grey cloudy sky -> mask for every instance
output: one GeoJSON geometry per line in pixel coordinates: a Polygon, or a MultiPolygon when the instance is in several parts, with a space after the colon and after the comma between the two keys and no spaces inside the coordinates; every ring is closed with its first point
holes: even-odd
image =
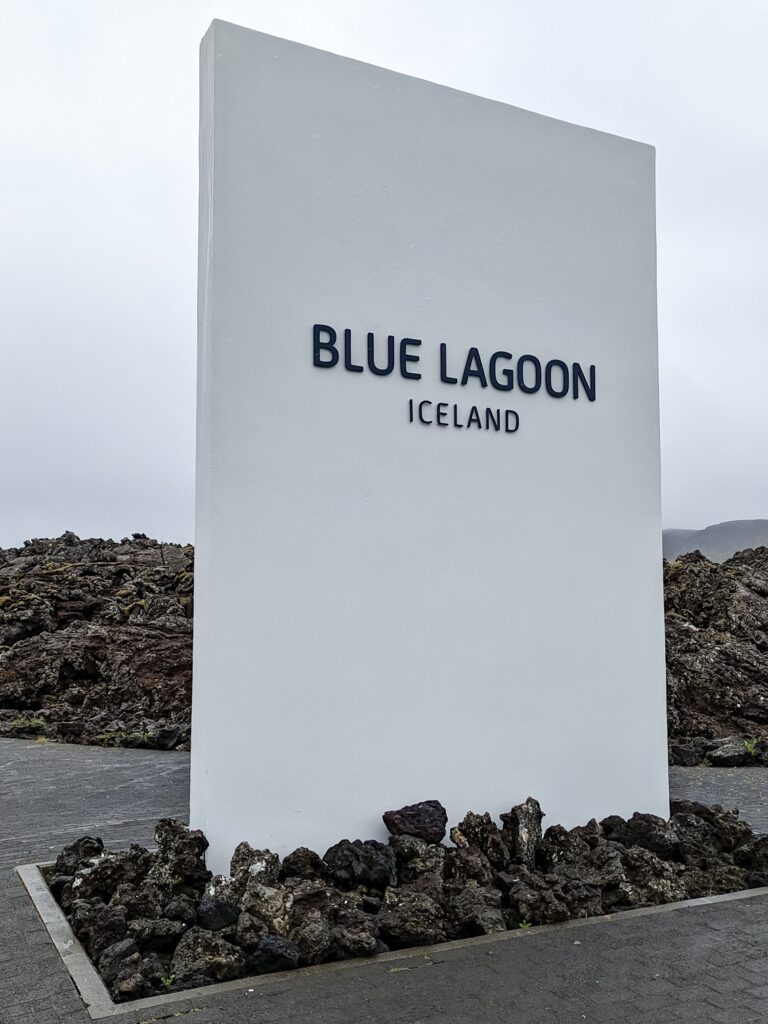
{"type": "Polygon", "coordinates": [[[763,0],[433,0],[67,0],[0,0],[0,547],[70,529],[82,535],[122,536],[134,531],[183,542],[193,537],[198,42],[214,16],[587,126],[656,144],[664,525],[697,527],[725,519],[768,517],[768,473],[766,469],[768,350],[768,257],[768,4],[763,0]]]}

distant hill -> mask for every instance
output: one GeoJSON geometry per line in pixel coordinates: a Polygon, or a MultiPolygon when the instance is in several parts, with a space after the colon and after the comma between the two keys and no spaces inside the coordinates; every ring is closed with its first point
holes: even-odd
{"type": "Polygon", "coordinates": [[[764,546],[768,547],[768,519],[725,521],[700,530],[668,529],[663,531],[663,553],[665,558],[669,560],[676,558],[683,554],[698,550],[711,561],[722,562],[740,551],[764,546]]]}

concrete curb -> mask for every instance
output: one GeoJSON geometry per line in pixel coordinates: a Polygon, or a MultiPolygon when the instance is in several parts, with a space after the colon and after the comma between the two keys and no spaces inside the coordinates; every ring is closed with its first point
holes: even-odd
{"type": "Polygon", "coordinates": [[[666,904],[624,911],[614,914],[573,920],[555,925],[545,925],[425,946],[393,951],[366,958],[359,958],[242,979],[121,1003],[114,1003],[99,974],[73,932],[64,914],[49,889],[42,873],[49,864],[26,864],[15,869],[73,980],[92,1019],[97,1020],[137,1011],[211,997],[224,993],[252,989],[280,981],[287,981],[412,958],[430,958],[450,950],[523,939],[533,935],[626,921],[633,918],[746,899],[768,896],[768,887],[764,887],[666,904]]]}

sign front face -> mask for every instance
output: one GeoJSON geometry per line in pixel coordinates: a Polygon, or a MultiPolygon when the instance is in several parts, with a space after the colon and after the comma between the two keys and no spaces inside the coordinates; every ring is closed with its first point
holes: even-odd
{"type": "Polygon", "coordinates": [[[221,871],[240,839],[284,853],[302,844],[322,852],[340,838],[382,838],[381,812],[423,799],[441,799],[454,823],[470,809],[497,814],[533,794],[552,823],[575,824],[596,815],[667,810],[655,286],[654,154],[652,148],[216,21],[203,42],[197,540],[191,818],[211,839],[211,865],[221,871]]]}

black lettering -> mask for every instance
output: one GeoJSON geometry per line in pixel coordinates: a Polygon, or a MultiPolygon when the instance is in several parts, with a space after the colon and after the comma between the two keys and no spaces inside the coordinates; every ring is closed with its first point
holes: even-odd
{"type": "Polygon", "coordinates": [[[595,401],[596,395],[596,370],[594,365],[589,366],[589,381],[585,378],[583,370],[579,363],[573,363],[573,397],[575,401],[579,396],[579,383],[583,385],[587,397],[590,402],[595,401]]]}
{"type": "Polygon", "coordinates": [[[457,384],[457,377],[447,376],[446,365],[446,361],[447,347],[444,343],[440,343],[440,378],[442,382],[453,384],[457,384]]]}
{"type": "Polygon", "coordinates": [[[496,368],[497,363],[500,359],[511,360],[513,356],[509,353],[504,351],[497,351],[492,356],[490,360],[490,375],[492,386],[499,390],[508,391],[513,389],[513,370],[506,368],[500,372],[505,381],[500,381],[496,368]]]}
{"type": "Polygon", "coordinates": [[[387,341],[387,363],[385,368],[380,368],[376,366],[374,356],[375,338],[373,332],[367,333],[367,353],[369,370],[376,375],[388,375],[393,371],[395,363],[394,343],[394,336],[389,335],[387,341]]]}
{"type": "Polygon", "coordinates": [[[409,422],[413,422],[413,399],[409,399],[409,422]]]}
{"type": "Polygon", "coordinates": [[[562,398],[568,393],[569,387],[569,370],[567,365],[561,360],[556,359],[548,362],[545,369],[545,385],[547,393],[551,396],[557,398],[562,398]],[[560,389],[556,389],[553,383],[552,376],[553,367],[560,370],[562,377],[560,389]]]}
{"type": "Polygon", "coordinates": [[[485,429],[490,430],[490,424],[492,423],[495,431],[500,430],[500,410],[498,409],[494,410],[490,408],[486,408],[485,413],[485,429]]]}
{"type": "Polygon", "coordinates": [[[336,332],[332,327],[316,323],[313,327],[313,362],[315,367],[333,367],[338,363],[339,357],[339,353],[336,347],[336,341],[337,337],[336,332]],[[330,355],[328,359],[321,358],[321,352],[326,352],[330,355]],[[321,337],[324,333],[330,340],[322,342],[321,337]]]}
{"type": "Polygon", "coordinates": [[[399,359],[401,376],[408,379],[421,379],[421,373],[407,370],[407,363],[418,363],[420,358],[418,354],[412,354],[407,351],[409,346],[421,346],[421,339],[403,338],[400,343],[399,359]]]}
{"type": "Polygon", "coordinates": [[[517,364],[517,373],[518,387],[525,393],[531,394],[538,392],[541,386],[541,379],[542,375],[541,364],[538,358],[532,355],[527,354],[520,357],[517,364]],[[534,384],[527,384],[524,377],[524,368],[527,363],[534,367],[534,384]]]}
{"type": "Polygon", "coordinates": [[[519,415],[513,410],[505,410],[505,432],[510,433],[516,432],[519,426],[519,415]],[[514,417],[514,425],[510,427],[510,417],[514,417]]]}
{"type": "Polygon", "coordinates": [[[443,418],[447,416],[448,403],[442,402],[437,404],[436,409],[437,414],[436,419],[437,425],[443,427],[448,427],[448,421],[443,418]]]}
{"type": "Polygon", "coordinates": [[[344,335],[344,363],[346,370],[353,372],[363,372],[363,367],[352,362],[351,355],[351,330],[345,328],[344,335]]]}
{"type": "Polygon", "coordinates": [[[471,408],[470,413],[468,419],[467,428],[474,424],[480,429],[482,429],[482,425],[479,413],[477,407],[473,405],[471,408]]]}
{"type": "Polygon", "coordinates": [[[463,429],[463,424],[459,422],[458,417],[458,408],[456,404],[453,404],[453,426],[459,429],[463,429]]]}
{"type": "Polygon", "coordinates": [[[468,352],[461,381],[462,386],[467,384],[468,378],[473,377],[479,379],[482,387],[487,387],[487,381],[479,351],[476,347],[471,347],[468,352]]]}
{"type": "Polygon", "coordinates": [[[424,419],[423,412],[423,406],[432,406],[432,401],[424,400],[419,403],[418,411],[420,422],[426,425],[430,425],[433,421],[424,419]]]}

